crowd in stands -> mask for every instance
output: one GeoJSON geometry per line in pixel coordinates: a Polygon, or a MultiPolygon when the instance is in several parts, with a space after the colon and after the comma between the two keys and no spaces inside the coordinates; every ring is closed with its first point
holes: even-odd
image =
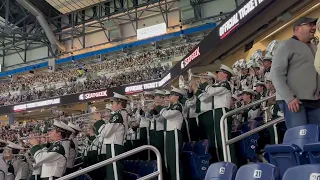
{"type": "Polygon", "coordinates": [[[167,64],[163,65],[160,63],[174,56],[180,56],[184,55],[194,47],[196,43],[177,45],[175,48],[163,48],[146,52],[142,52],[128,55],[120,58],[112,57],[105,57],[104,60],[90,64],[86,64],[83,62],[77,62],[73,61],[73,68],[63,69],[59,69],[55,72],[37,73],[29,76],[19,76],[6,81],[0,82],[0,105],[8,105],[30,101],[42,99],[87,91],[120,86],[137,82],[152,80],[161,78],[171,67],[167,64]],[[60,83],[60,86],[55,84],[60,83]]]}

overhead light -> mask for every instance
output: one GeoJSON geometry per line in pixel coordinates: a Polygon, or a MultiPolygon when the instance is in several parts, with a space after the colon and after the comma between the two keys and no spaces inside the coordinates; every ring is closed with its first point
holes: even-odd
{"type": "Polygon", "coordinates": [[[280,27],[276,30],[271,33],[263,38],[261,41],[263,41],[276,34],[285,28],[289,25],[291,24],[299,18],[308,14],[316,9],[320,6],[320,3],[315,4],[313,7],[312,7],[308,9],[302,13],[300,14],[296,17],[291,20],[280,27]]]}

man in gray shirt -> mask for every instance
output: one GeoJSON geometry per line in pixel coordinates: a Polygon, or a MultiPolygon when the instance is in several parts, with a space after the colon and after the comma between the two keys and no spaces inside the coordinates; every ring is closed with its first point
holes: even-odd
{"type": "Polygon", "coordinates": [[[316,45],[311,43],[311,41],[314,37],[316,30],[316,23],[317,19],[305,17],[300,17],[294,24],[294,35],[293,37],[282,42],[276,51],[273,59],[273,63],[271,67],[271,75],[272,81],[276,89],[276,97],[280,107],[284,113],[287,128],[290,128],[307,124],[316,124],[320,125],[320,102],[319,98],[320,86],[320,77],[317,73],[314,66],[314,61],[317,48],[316,45]]]}

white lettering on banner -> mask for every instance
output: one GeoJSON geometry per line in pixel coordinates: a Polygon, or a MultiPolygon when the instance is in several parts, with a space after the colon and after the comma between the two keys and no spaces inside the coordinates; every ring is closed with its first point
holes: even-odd
{"type": "Polygon", "coordinates": [[[139,40],[148,38],[157,36],[161,35],[166,34],[167,30],[166,23],[163,23],[159,24],[143,28],[137,29],[137,39],[139,40]]]}
{"type": "Polygon", "coordinates": [[[171,73],[169,73],[169,74],[165,76],[162,80],[160,80],[158,84],[160,88],[162,86],[171,79],[171,73]]]}
{"type": "Polygon", "coordinates": [[[55,98],[57,99],[53,99],[41,101],[35,102],[24,104],[18,105],[13,107],[13,109],[15,112],[25,110],[32,108],[40,107],[45,106],[57,104],[61,103],[60,102],[60,98],[55,98]]]}
{"type": "Polygon", "coordinates": [[[79,100],[84,100],[100,97],[107,97],[108,95],[108,91],[106,90],[104,91],[96,92],[92,93],[88,93],[79,95],[79,100]]]}
{"type": "Polygon", "coordinates": [[[240,9],[239,9],[237,13],[235,14],[220,27],[219,30],[220,39],[222,39],[224,38],[239,25],[239,22],[263,2],[265,0],[251,0],[246,4],[240,9]]]}
{"type": "Polygon", "coordinates": [[[167,74],[169,75],[166,75],[163,79],[158,82],[155,82],[143,84],[139,85],[131,86],[125,88],[125,92],[126,94],[130,94],[143,91],[143,90],[147,90],[154,89],[158,87],[160,87],[170,80],[171,78],[171,73],[167,74]]]}
{"type": "Polygon", "coordinates": [[[182,61],[181,62],[181,69],[185,68],[189,63],[199,56],[200,56],[200,50],[198,46],[197,49],[185,59],[182,61]]]}

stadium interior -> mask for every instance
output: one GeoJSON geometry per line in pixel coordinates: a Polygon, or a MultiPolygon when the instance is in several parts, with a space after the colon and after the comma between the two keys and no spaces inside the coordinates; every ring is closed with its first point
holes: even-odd
{"type": "MultiPolygon", "coordinates": [[[[156,101],[147,98],[152,92],[155,99],[156,90],[173,91],[172,87],[187,90],[193,78],[206,77],[220,69],[224,65],[232,69],[235,75],[232,79],[232,88],[231,111],[232,125],[228,126],[224,116],[218,124],[222,129],[217,132],[221,137],[222,159],[210,153],[210,138],[192,140],[188,127],[189,140],[182,143],[180,159],[184,177],[171,177],[165,171],[167,164],[160,150],[162,161],[154,157],[143,159],[141,153],[135,150],[148,145],[159,148],[151,143],[136,145],[139,139],[126,139],[126,143],[131,142],[130,154],[120,160],[123,166],[124,179],[195,180],[252,180],[256,179],[269,180],[286,180],[291,179],[312,180],[320,179],[319,146],[308,148],[307,144],[320,142],[320,127],[309,125],[286,130],[283,114],[280,110],[274,114],[275,104],[275,90],[270,79],[265,75],[264,58],[268,53],[272,55],[280,42],[292,36],[293,23],[299,18],[304,16],[320,18],[320,0],[314,0],[167,0],[38,0],[0,0],[0,128],[1,140],[20,143],[19,138],[27,136],[47,136],[48,132],[35,131],[35,127],[42,128],[48,125],[53,126],[56,120],[75,123],[81,121],[78,125],[84,131],[79,133],[79,151],[74,163],[73,171],[55,179],[66,179],[93,180],[101,178],[93,174],[99,170],[96,164],[85,163],[84,153],[89,140],[85,138],[88,130],[94,126],[93,119],[97,112],[111,111],[115,92],[124,95],[129,99],[126,107],[132,116],[142,108],[145,112],[150,111],[156,101]],[[241,79],[243,69],[247,69],[248,74],[251,78],[245,89],[241,79]],[[258,83],[263,83],[267,95],[256,98],[258,83]],[[243,120],[243,112],[253,110],[258,114],[243,120]],[[293,136],[300,133],[306,128],[310,134],[306,139],[293,136]],[[255,92],[248,102],[244,102],[243,94],[255,92]],[[252,108],[259,106],[259,112],[252,108]],[[233,156],[237,157],[236,163],[233,156]]],[[[141,126],[134,124],[126,134],[134,134],[141,126]]],[[[317,31],[315,41],[319,42],[320,35],[317,31]]],[[[197,131],[205,131],[199,127],[197,131]]],[[[188,99],[186,92],[183,97],[188,99]]]]}

